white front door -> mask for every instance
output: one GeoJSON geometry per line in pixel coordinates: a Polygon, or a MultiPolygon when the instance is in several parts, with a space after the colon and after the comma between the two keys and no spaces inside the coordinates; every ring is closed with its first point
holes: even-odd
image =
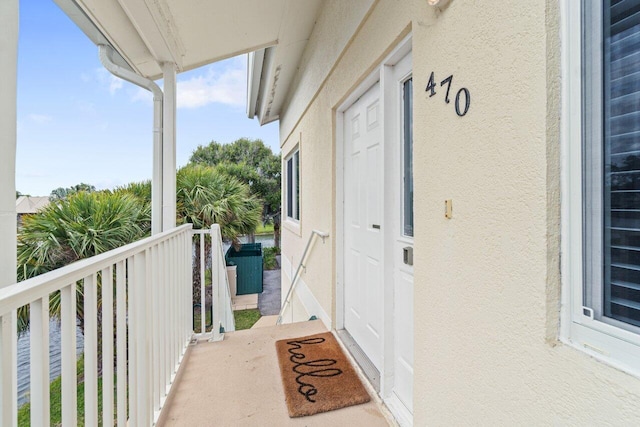
{"type": "Polygon", "coordinates": [[[382,370],[383,337],[382,339],[384,283],[382,260],[383,248],[382,218],[383,178],[383,148],[379,83],[376,83],[344,112],[344,290],[344,327],[378,370],[382,370]]]}
{"type": "Polygon", "coordinates": [[[344,328],[378,371],[381,382],[380,390],[383,398],[401,426],[411,426],[413,419],[414,302],[413,281],[413,146],[411,54],[406,53],[381,68],[380,80],[365,90],[363,95],[343,112],[343,217],[344,232],[343,241],[344,303],[343,320],[344,328]]]}

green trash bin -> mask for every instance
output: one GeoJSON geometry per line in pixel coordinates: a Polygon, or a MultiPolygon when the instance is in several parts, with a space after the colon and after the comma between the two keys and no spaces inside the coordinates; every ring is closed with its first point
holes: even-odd
{"type": "Polygon", "coordinates": [[[262,247],[261,243],[249,243],[243,244],[238,252],[232,245],[226,252],[226,260],[227,264],[235,264],[237,267],[237,287],[236,294],[239,295],[262,293],[263,289],[263,268],[262,247]]]}

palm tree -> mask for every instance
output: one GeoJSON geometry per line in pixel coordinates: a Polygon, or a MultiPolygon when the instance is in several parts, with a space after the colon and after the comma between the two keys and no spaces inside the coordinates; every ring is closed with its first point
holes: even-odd
{"type": "MultiPolygon", "coordinates": [[[[177,223],[192,223],[195,229],[208,228],[215,223],[220,225],[222,236],[226,239],[232,241],[234,245],[239,245],[238,236],[245,234],[253,233],[261,220],[262,214],[262,201],[251,194],[249,186],[228,175],[224,174],[209,166],[197,165],[189,165],[180,169],[177,174],[177,223]]],[[[194,303],[200,301],[200,251],[195,251],[195,262],[193,270],[193,297],[194,303]]],[[[205,240],[205,257],[209,257],[211,253],[211,245],[210,241],[205,240]]]]}
{"type": "Polygon", "coordinates": [[[237,242],[237,238],[241,235],[254,232],[261,220],[262,206],[262,201],[250,193],[249,187],[236,179],[223,173],[218,172],[215,168],[201,165],[189,165],[180,169],[177,174],[177,219],[179,223],[192,223],[195,228],[207,228],[216,223],[220,225],[223,238],[237,242]]]}
{"type": "MultiPolygon", "coordinates": [[[[134,197],[130,195],[107,192],[79,192],[48,206],[36,214],[25,217],[18,239],[18,266],[17,277],[19,281],[62,267],[75,261],[102,253],[140,239],[149,233],[149,210],[134,197]]],[[[58,317],[60,308],[59,292],[50,296],[50,309],[52,316],[58,317]]],[[[29,319],[27,309],[23,307],[19,312],[19,324],[21,331],[27,328],[29,319]]],[[[82,287],[78,286],[78,316],[82,325],[82,287]]]]}

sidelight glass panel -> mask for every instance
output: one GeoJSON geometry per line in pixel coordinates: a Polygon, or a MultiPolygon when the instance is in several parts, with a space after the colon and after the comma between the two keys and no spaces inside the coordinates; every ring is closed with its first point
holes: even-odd
{"type": "Polygon", "coordinates": [[[413,117],[412,84],[412,78],[403,83],[403,234],[406,236],[414,236],[414,231],[413,189],[413,117]]]}

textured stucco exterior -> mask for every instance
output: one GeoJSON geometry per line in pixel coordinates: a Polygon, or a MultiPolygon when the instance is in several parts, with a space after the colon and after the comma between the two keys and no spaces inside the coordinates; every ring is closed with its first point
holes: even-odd
{"type": "MultiPolygon", "coordinates": [[[[291,87],[290,100],[281,116],[283,155],[299,144],[301,156],[301,218],[299,226],[283,225],[283,254],[295,268],[312,228],[331,232],[327,245],[316,244],[302,278],[334,323],[336,316],[336,225],[336,109],[406,34],[412,33],[414,94],[415,330],[414,425],[522,424],[537,425],[640,425],[640,379],[613,368],[559,342],[561,284],[560,269],[560,142],[561,73],[560,8],[556,1],[513,1],[493,2],[452,0],[442,11],[423,1],[378,0],[369,7],[363,21],[342,26],[331,23],[344,22],[341,1],[326,1],[315,29],[296,81],[301,86],[314,72],[312,65],[323,61],[330,73],[313,97],[308,95],[308,87],[291,87]],[[441,97],[429,98],[424,89],[432,71],[441,78],[453,74],[456,87],[468,87],[472,96],[470,112],[461,119],[441,97]],[[443,200],[453,200],[453,219],[444,219],[443,200]],[[351,38],[341,55],[330,54],[337,41],[351,38]],[[295,101],[298,91],[312,102],[306,106],[295,101]],[[313,41],[318,34],[330,40],[313,41]]],[[[370,5],[368,1],[354,2],[356,8],[370,5]]]]}

